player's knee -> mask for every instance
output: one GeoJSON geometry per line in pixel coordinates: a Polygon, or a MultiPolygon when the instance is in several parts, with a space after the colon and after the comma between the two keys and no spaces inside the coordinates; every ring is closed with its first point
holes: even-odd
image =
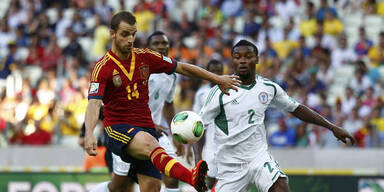
{"type": "Polygon", "coordinates": [[[140,159],[148,159],[151,153],[156,147],[160,146],[158,143],[158,142],[153,136],[148,133],[141,131],[140,132],[136,134],[134,138],[133,138],[128,146],[128,153],[134,157],[140,159]]]}
{"type": "Polygon", "coordinates": [[[289,189],[288,183],[286,178],[281,177],[276,180],[276,181],[269,190],[269,192],[287,192],[291,191],[289,189]]]}

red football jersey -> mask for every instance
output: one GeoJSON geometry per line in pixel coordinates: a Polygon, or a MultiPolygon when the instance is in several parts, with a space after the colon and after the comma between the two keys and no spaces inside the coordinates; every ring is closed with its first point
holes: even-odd
{"type": "Polygon", "coordinates": [[[104,104],[104,122],[105,126],[109,126],[117,124],[128,124],[141,127],[150,127],[154,128],[154,124],[151,116],[151,112],[148,105],[148,80],[151,73],[162,73],[164,72],[170,74],[174,72],[178,63],[174,60],[149,49],[145,49],[133,48],[129,58],[126,60],[121,60],[111,51],[107,52],[95,65],[91,74],[90,81],[90,85],[88,99],[102,99],[104,104]]]}

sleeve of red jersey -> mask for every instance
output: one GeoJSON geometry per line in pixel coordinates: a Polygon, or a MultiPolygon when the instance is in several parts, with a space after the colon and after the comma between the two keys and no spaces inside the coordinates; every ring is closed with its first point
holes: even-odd
{"type": "Polygon", "coordinates": [[[153,51],[149,51],[148,50],[146,59],[147,58],[150,65],[149,69],[151,74],[154,73],[164,73],[171,74],[174,72],[175,72],[177,65],[177,61],[172,58],[165,56],[153,51]]]}
{"type": "Polygon", "coordinates": [[[101,61],[97,63],[92,71],[90,79],[90,86],[88,92],[88,100],[93,99],[103,99],[104,93],[105,88],[108,80],[108,69],[105,65],[105,62],[101,61]]]}

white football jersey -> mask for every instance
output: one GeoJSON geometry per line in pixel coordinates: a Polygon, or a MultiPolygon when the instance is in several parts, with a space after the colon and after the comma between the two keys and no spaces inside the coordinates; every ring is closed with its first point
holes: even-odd
{"type": "Polygon", "coordinates": [[[148,104],[151,111],[152,118],[155,124],[159,125],[161,124],[162,114],[163,107],[165,102],[171,103],[173,101],[174,97],[175,90],[176,84],[176,74],[174,74],[168,75],[164,73],[161,73],[157,74],[151,74],[149,80],[148,86],[149,92],[149,99],[148,104]]]}
{"type": "Polygon", "coordinates": [[[199,88],[196,93],[194,99],[193,107],[193,111],[198,114],[204,105],[207,97],[209,93],[211,88],[210,85],[212,84],[208,83],[199,88]]]}
{"type": "Polygon", "coordinates": [[[267,143],[266,132],[264,124],[265,112],[269,106],[274,106],[289,112],[293,112],[300,104],[289,97],[286,93],[280,86],[273,82],[260,76],[256,76],[255,82],[250,85],[240,87],[237,92],[233,90],[229,90],[229,96],[221,92],[218,86],[214,86],[211,90],[204,106],[200,113],[206,126],[215,126],[215,137],[214,141],[217,147],[215,154],[216,162],[249,162],[257,157],[259,153],[267,151],[267,143]]]}

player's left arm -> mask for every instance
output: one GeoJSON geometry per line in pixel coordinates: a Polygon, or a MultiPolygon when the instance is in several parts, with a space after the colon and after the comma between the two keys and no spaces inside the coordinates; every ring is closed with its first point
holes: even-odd
{"type": "Polygon", "coordinates": [[[353,145],[355,142],[354,138],[346,131],[342,128],[337,126],[330,122],[325,118],[316,112],[308,108],[307,106],[300,104],[290,97],[287,94],[280,86],[275,83],[267,80],[264,84],[274,87],[275,95],[272,101],[272,105],[273,105],[291,113],[295,116],[303,121],[325,127],[332,131],[335,137],[342,141],[342,142],[347,143],[347,137],[353,145]]]}
{"type": "Polygon", "coordinates": [[[291,113],[295,116],[303,121],[321,126],[327,128],[333,132],[334,136],[340,140],[344,143],[347,144],[347,138],[349,139],[352,144],[352,146],[355,142],[355,140],[347,131],[340,127],[330,122],[325,118],[323,116],[307,107],[307,106],[301,104],[291,113]]]}
{"type": "Polygon", "coordinates": [[[177,62],[173,59],[162,55],[149,49],[145,49],[146,54],[145,59],[150,63],[156,63],[150,66],[149,71],[151,73],[164,73],[170,74],[174,72],[187,76],[194,78],[197,78],[207,80],[214,84],[217,84],[223,93],[229,95],[228,89],[232,89],[237,91],[237,87],[242,83],[237,75],[222,75],[220,76],[210,72],[200,67],[190,64],[182,62],[177,62]]]}

